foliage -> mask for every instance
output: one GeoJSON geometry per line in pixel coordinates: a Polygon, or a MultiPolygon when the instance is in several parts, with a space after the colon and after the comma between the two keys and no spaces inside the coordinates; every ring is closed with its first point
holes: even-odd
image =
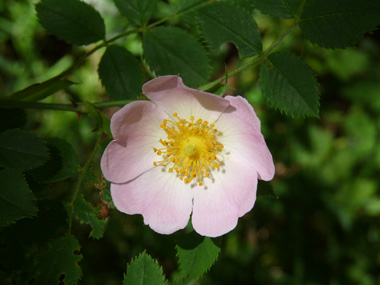
{"type": "Polygon", "coordinates": [[[7,0],[0,3],[0,213],[0,279],[2,284],[120,284],[124,280],[124,284],[193,284],[379,284],[380,218],[379,182],[380,156],[378,146],[380,127],[380,63],[379,48],[380,2],[369,0],[241,0],[237,1],[131,0],[65,0],[15,1],[7,0]],[[111,136],[109,118],[114,111],[111,107],[120,107],[141,97],[141,85],[152,78],[168,74],[180,75],[186,84],[208,92],[245,96],[254,107],[262,123],[262,130],[276,163],[276,178],[272,183],[259,181],[256,205],[253,210],[242,218],[235,230],[218,239],[198,236],[190,227],[171,236],[158,235],[144,226],[141,217],[124,215],[114,210],[108,184],[101,175],[99,159],[111,136]]]}

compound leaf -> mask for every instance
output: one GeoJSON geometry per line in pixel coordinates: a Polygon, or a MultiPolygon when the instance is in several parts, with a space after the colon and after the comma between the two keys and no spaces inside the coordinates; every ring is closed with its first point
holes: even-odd
{"type": "Polygon", "coordinates": [[[273,17],[275,17],[287,19],[293,18],[297,11],[302,1],[303,0],[253,0],[254,6],[261,12],[265,14],[267,14],[273,17]]]}
{"type": "Polygon", "coordinates": [[[82,259],[82,255],[78,253],[80,249],[80,245],[75,237],[69,234],[65,235],[52,241],[47,251],[38,258],[38,261],[35,265],[33,270],[36,274],[34,283],[35,285],[42,284],[58,284],[59,281],[65,284],[77,284],[78,280],[81,278],[82,274],[81,268],[78,266],[78,262],[82,259]]]}
{"type": "Polygon", "coordinates": [[[163,273],[162,269],[156,261],[155,261],[144,251],[128,265],[126,274],[124,274],[124,279],[123,284],[126,285],[132,284],[149,285],[158,285],[166,283],[163,273]]]}
{"type": "Polygon", "coordinates": [[[197,38],[178,28],[172,27],[162,27],[164,26],[155,28],[144,34],[143,41],[144,55],[151,68],[159,75],[180,75],[186,84],[192,86],[199,85],[205,83],[209,78],[211,69],[205,48],[198,42],[197,38]]]}
{"type": "Polygon", "coordinates": [[[65,179],[74,175],[78,172],[79,166],[80,168],[78,158],[72,146],[65,141],[57,138],[52,138],[47,140],[47,146],[49,150],[50,155],[50,159],[44,164],[34,169],[29,172],[39,183],[50,183],[60,181],[65,179]]]}
{"type": "Polygon", "coordinates": [[[96,217],[101,214],[100,213],[100,208],[93,208],[89,203],[84,200],[83,196],[79,195],[81,196],[78,196],[74,203],[74,217],[84,223],[91,225],[92,229],[90,233],[90,237],[97,239],[100,239],[103,235],[105,227],[107,220],[100,220],[96,217]]]}
{"type": "Polygon", "coordinates": [[[48,152],[46,147],[42,141],[36,134],[30,133],[26,131],[18,129],[10,129],[0,134],[0,166],[10,168],[22,170],[26,170],[34,168],[42,164],[47,161],[49,157],[48,152]]]}
{"type": "Polygon", "coordinates": [[[180,272],[183,279],[198,279],[205,273],[209,270],[216,260],[220,252],[220,239],[212,239],[208,237],[204,237],[200,236],[194,232],[192,232],[179,240],[176,248],[180,266],[180,272]]]}
{"type": "Polygon", "coordinates": [[[380,23],[380,1],[366,0],[337,0],[333,1],[327,0],[308,0],[305,5],[299,23],[301,29],[305,37],[312,42],[322,47],[331,48],[343,48],[349,46],[353,46],[361,40],[364,32],[369,32],[374,30],[380,23]]]}
{"type": "Polygon", "coordinates": [[[267,58],[267,64],[263,64],[260,71],[260,84],[262,92],[272,106],[287,114],[298,116],[311,116],[318,117],[319,109],[319,92],[316,79],[312,71],[308,65],[295,55],[290,53],[274,53],[267,58]]]}
{"type": "Polygon", "coordinates": [[[91,6],[79,0],[43,0],[36,5],[37,15],[42,25],[51,33],[61,39],[69,43],[81,45],[85,45],[96,42],[105,38],[105,27],[103,19],[97,11],[91,6]]]}
{"type": "Polygon", "coordinates": [[[114,100],[134,99],[139,95],[142,84],[142,73],[140,65],[135,56],[123,47],[113,45],[108,47],[101,60],[98,71],[101,80],[106,89],[109,96],[114,100]]]}
{"type": "Polygon", "coordinates": [[[228,2],[215,2],[207,6],[198,10],[200,25],[204,37],[214,52],[218,51],[221,44],[227,42],[233,42],[237,47],[241,58],[253,56],[261,52],[262,47],[261,40],[261,35],[257,25],[252,16],[246,12],[243,8],[228,2]]]}
{"type": "Polygon", "coordinates": [[[3,227],[13,223],[17,220],[27,217],[31,217],[35,215],[37,211],[37,208],[35,202],[35,198],[26,182],[23,174],[15,170],[8,169],[4,169],[0,171],[0,183],[1,187],[0,196],[0,227],[3,227]]]}
{"type": "Polygon", "coordinates": [[[156,6],[157,0],[114,0],[114,2],[121,14],[125,16],[129,21],[138,26],[143,26],[147,24],[154,11],[156,6]]]}

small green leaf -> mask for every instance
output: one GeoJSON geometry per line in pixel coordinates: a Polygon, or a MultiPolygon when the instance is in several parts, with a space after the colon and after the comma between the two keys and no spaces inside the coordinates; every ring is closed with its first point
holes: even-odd
{"type": "Polygon", "coordinates": [[[79,162],[76,154],[72,146],[63,140],[57,138],[47,139],[47,146],[49,150],[50,154],[50,158],[45,164],[38,167],[34,169],[29,172],[39,183],[49,183],[61,181],[78,173],[79,166],[79,162]]]}
{"type": "Polygon", "coordinates": [[[108,47],[101,60],[99,66],[99,71],[98,69],[99,76],[108,93],[112,100],[135,99],[140,94],[142,83],[142,72],[138,60],[129,51],[122,47],[114,45],[108,47]]]}
{"type": "Polygon", "coordinates": [[[83,223],[91,225],[92,229],[90,233],[90,237],[97,239],[99,239],[103,236],[105,227],[107,220],[100,220],[96,217],[100,214],[101,207],[94,208],[88,203],[84,199],[81,195],[77,197],[74,203],[74,217],[83,223]]]}
{"type": "Polygon", "coordinates": [[[203,237],[194,232],[182,237],[178,242],[178,245],[176,246],[178,259],[179,259],[180,268],[182,279],[196,279],[200,278],[203,274],[207,272],[215,262],[220,252],[220,243],[221,239],[212,239],[208,237],[203,237]]]}
{"type": "Polygon", "coordinates": [[[17,220],[27,217],[31,217],[35,215],[37,211],[37,208],[35,204],[35,198],[26,182],[23,174],[15,170],[5,169],[0,171],[0,183],[1,187],[0,196],[0,227],[3,227],[13,223],[17,220]]]}
{"type": "Polygon", "coordinates": [[[20,128],[21,128],[25,125],[27,117],[27,115],[25,111],[21,109],[0,109],[0,133],[9,129],[20,128]]]}
{"type": "Polygon", "coordinates": [[[204,37],[214,52],[218,52],[220,45],[226,42],[233,42],[237,47],[241,58],[253,56],[260,53],[262,48],[261,39],[261,35],[257,25],[252,16],[240,7],[228,2],[215,2],[207,6],[198,10],[201,29],[204,37]]]}
{"type": "Polygon", "coordinates": [[[361,40],[364,32],[369,32],[375,30],[376,26],[380,25],[380,1],[368,0],[337,0],[333,1],[327,0],[308,0],[305,5],[299,23],[301,29],[305,37],[312,42],[322,47],[331,48],[343,48],[349,46],[353,46],[361,40]]]}
{"type": "Polygon", "coordinates": [[[43,0],[36,5],[37,15],[42,25],[51,33],[61,39],[69,43],[81,45],[84,45],[96,42],[105,38],[105,27],[104,22],[100,14],[91,6],[79,0],[43,0]]]}
{"type": "Polygon", "coordinates": [[[52,241],[47,252],[39,257],[37,262],[34,267],[35,277],[34,285],[44,284],[58,284],[59,282],[63,284],[77,284],[78,280],[81,278],[82,274],[81,268],[78,266],[78,262],[82,259],[82,255],[78,253],[80,246],[76,238],[69,234],[52,241]]]}
{"type": "Polygon", "coordinates": [[[38,101],[43,99],[55,93],[60,90],[64,89],[76,83],[65,79],[59,80],[52,79],[41,83],[34,84],[30,86],[11,95],[11,99],[15,100],[32,101],[38,101]]]}
{"type": "Polygon", "coordinates": [[[258,181],[257,192],[257,196],[263,196],[272,198],[279,199],[279,198],[276,194],[270,182],[260,180],[258,181]]]}
{"type": "Polygon", "coordinates": [[[34,168],[42,164],[48,160],[49,156],[46,147],[40,138],[36,135],[32,133],[18,129],[12,129],[4,132],[0,134],[0,166],[22,170],[26,170],[34,168]]]}
{"type": "Polygon", "coordinates": [[[261,12],[265,14],[267,14],[273,17],[275,17],[287,19],[293,18],[299,7],[302,1],[303,0],[253,0],[253,3],[256,8],[261,12]]]}
{"type": "Polygon", "coordinates": [[[143,41],[144,55],[151,68],[159,75],[180,75],[186,84],[192,86],[200,85],[206,82],[209,78],[211,70],[208,57],[205,48],[198,42],[197,38],[178,28],[161,26],[153,29],[144,34],[143,41]]]}
{"type": "Polygon", "coordinates": [[[148,22],[152,15],[155,10],[157,0],[114,0],[115,4],[121,13],[132,23],[137,26],[145,26],[148,22]]]}
{"type": "Polygon", "coordinates": [[[274,53],[267,58],[267,64],[263,64],[260,71],[260,86],[263,94],[272,106],[287,114],[294,116],[311,116],[318,117],[319,109],[319,92],[316,79],[312,71],[308,65],[295,55],[290,53],[274,53]]]}
{"type": "Polygon", "coordinates": [[[126,285],[138,284],[141,285],[158,285],[166,283],[163,273],[162,269],[156,261],[155,261],[144,251],[128,265],[126,274],[124,274],[124,279],[123,284],[126,285]]]}

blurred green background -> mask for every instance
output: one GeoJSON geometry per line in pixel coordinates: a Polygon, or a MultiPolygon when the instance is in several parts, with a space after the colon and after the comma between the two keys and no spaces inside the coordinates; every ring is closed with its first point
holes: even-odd
{"type": "MultiPolygon", "coordinates": [[[[276,50],[286,49],[301,56],[317,74],[321,95],[320,119],[310,118],[292,118],[270,108],[261,94],[258,84],[258,66],[229,79],[229,84],[235,88],[227,93],[243,95],[252,103],[262,122],[262,130],[275,161],[276,176],[272,184],[278,199],[268,196],[259,196],[253,210],[242,218],[235,230],[223,237],[222,252],[217,262],[201,280],[200,284],[380,284],[380,69],[380,31],[364,35],[363,41],[356,47],[343,50],[326,50],[313,45],[303,39],[300,31],[296,28],[276,50]]],[[[33,4],[38,1],[20,1],[6,0],[0,2],[0,95],[4,96],[56,75],[72,64],[84,48],[69,45],[48,34],[38,23],[33,4]]],[[[175,239],[185,233],[166,236],[157,234],[144,225],[141,216],[127,216],[112,209],[104,238],[100,240],[89,239],[90,226],[75,224],[73,233],[80,241],[83,259],[80,263],[83,273],[81,284],[120,284],[128,262],[144,249],[162,264],[167,278],[174,278],[178,267],[175,249],[175,239]]],[[[42,138],[59,137],[73,145],[82,163],[87,158],[94,140],[92,120],[68,112],[28,110],[28,121],[26,129],[37,132],[42,138]]],[[[70,100],[96,102],[108,100],[97,76],[97,65],[104,51],[100,50],[77,69],[70,79],[79,83],[46,99],[49,103],[70,103],[70,100]]],[[[119,15],[112,1],[93,1],[89,1],[105,17],[108,37],[124,31],[129,23],[119,15]]],[[[262,33],[264,48],[269,46],[288,26],[290,22],[271,18],[256,12],[254,16],[262,33]]],[[[66,201],[71,195],[76,180],[75,176],[64,182],[47,188],[41,185],[31,185],[37,197],[66,201]]],[[[232,45],[226,44],[221,47],[220,53],[212,55],[215,79],[223,74],[225,61],[231,71],[238,66],[237,51],[232,45]]],[[[99,201],[99,185],[102,181],[99,165],[95,164],[87,180],[86,198],[96,205],[99,201]]],[[[140,37],[132,36],[119,41],[139,58],[142,54],[140,37]]],[[[159,19],[175,11],[169,3],[161,0],[158,5],[155,17],[159,19]]],[[[177,21],[170,23],[196,33],[195,27],[177,21]]],[[[104,111],[109,118],[116,109],[109,109],[104,111]]]]}

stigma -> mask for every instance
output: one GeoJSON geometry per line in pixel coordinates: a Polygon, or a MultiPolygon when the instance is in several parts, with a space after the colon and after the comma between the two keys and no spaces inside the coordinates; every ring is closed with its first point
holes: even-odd
{"type": "Polygon", "coordinates": [[[169,172],[176,173],[180,180],[187,184],[195,181],[199,186],[204,186],[204,178],[209,177],[211,172],[215,169],[220,169],[220,164],[217,155],[223,150],[224,146],[218,143],[216,138],[218,134],[218,130],[214,128],[214,124],[209,124],[209,122],[199,118],[196,120],[192,115],[188,120],[180,118],[177,113],[173,113],[173,120],[169,119],[165,119],[160,126],[165,132],[167,137],[159,141],[162,145],[161,149],[153,148],[153,151],[159,156],[161,156],[162,160],[153,162],[154,166],[160,166],[167,167],[169,172]]]}

